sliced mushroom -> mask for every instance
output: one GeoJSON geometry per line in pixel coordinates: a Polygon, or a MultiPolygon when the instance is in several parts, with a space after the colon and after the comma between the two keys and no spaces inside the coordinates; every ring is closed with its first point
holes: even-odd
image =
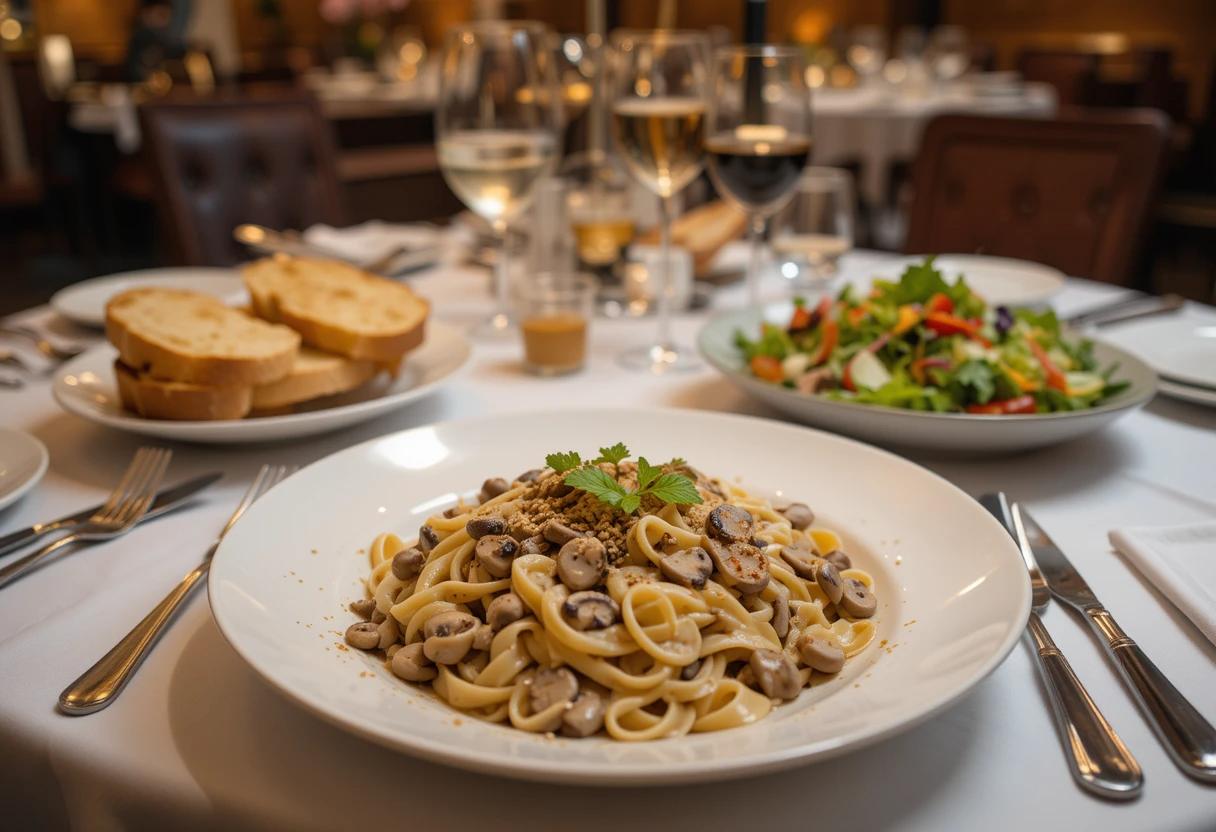
{"type": "Polygon", "coordinates": [[[714,569],[714,564],[707,552],[702,547],[692,547],[664,556],[659,567],[664,576],[673,582],[689,588],[701,590],[714,569]]]}
{"type": "Polygon", "coordinates": [[[760,550],[748,543],[725,543],[709,538],[704,538],[705,548],[713,561],[718,572],[728,584],[745,594],[753,594],[761,592],[767,585],[770,579],[767,556],[760,550]]]}
{"type": "Polygon", "coordinates": [[[823,560],[811,550],[804,541],[799,543],[782,546],[781,557],[799,577],[809,580],[815,580],[818,566],[823,560]]]}
{"type": "MultiPolygon", "coordinates": [[[[560,668],[542,668],[536,672],[528,689],[530,710],[533,716],[558,703],[572,702],[578,694],[578,680],[568,668],[560,668]]],[[[565,711],[562,711],[553,718],[552,723],[543,730],[555,731],[561,724],[565,711]]]]}
{"type": "Polygon", "coordinates": [[[607,570],[607,554],[605,545],[595,537],[579,537],[564,544],[557,555],[557,574],[562,583],[573,591],[585,590],[599,584],[607,570]]]}
{"type": "Polygon", "coordinates": [[[750,541],[753,536],[754,526],[754,521],[750,513],[740,507],[729,504],[723,503],[712,510],[707,517],[705,525],[705,532],[709,537],[719,540],[732,543],[750,541]]]}
{"type": "Polygon", "coordinates": [[[804,531],[814,523],[815,516],[812,510],[805,503],[797,502],[793,502],[778,510],[790,523],[793,528],[800,531],[804,531]]]}
{"type": "Polygon", "coordinates": [[[788,599],[785,594],[779,593],[777,598],[772,602],[773,610],[773,616],[770,623],[779,638],[784,640],[789,633],[790,615],[790,611],[788,599]]]}
{"type": "Polygon", "coordinates": [[[418,546],[424,554],[429,554],[432,549],[439,544],[439,538],[437,534],[431,526],[425,524],[420,527],[419,534],[418,546]]]}
{"type": "Polygon", "coordinates": [[[575,629],[583,631],[603,629],[613,625],[619,617],[620,609],[616,601],[604,593],[593,591],[582,591],[571,594],[564,603],[562,610],[569,624],[575,629]]]}
{"type": "Polygon", "coordinates": [[[364,619],[369,619],[376,609],[376,602],[372,599],[362,599],[351,602],[349,609],[354,613],[364,619]]]}
{"type": "Polygon", "coordinates": [[[541,477],[544,472],[544,469],[529,469],[516,477],[514,481],[529,483],[537,481],[541,477]]]}
{"type": "Polygon", "coordinates": [[[380,639],[379,626],[369,621],[353,623],[346,631],[344,638],[348,645],[361,650],[373,650],[379,646],[380,639]]]}
{"type": "Polygon", "coordinates": [[[494,636],[494,630],[489,624],[481,624],[476,628],[472,645],[472,650],[489,650],[494,636]]]}
{"type": "Polygon", "coordinates": [[[449,519],[456,517],[465,512],[466,509],[459,505],[457,506],[453,506],[443,511],[442,516],[449,519]]]}
{"type": "Polygon", "coordinates": [[[834,565],[837,569],[842,571],[851,568],[851,559],[847,554],[840,550],[834,550],[825,556],[826,560],[834,565]]]}
{"type": "Polygon", "coordinates": [[[479,493],[479,501],[483,503],[510,490],[510,485],[504,478],[498,477],[496,478],[490,478],[484,481],[479,493]]]}
{"type": "Polygon", "coordinates": [[[553,546],[542,535],[536,535],[522,540],[520,546],[521,550],[521,554],[548,554],[553,546]]]}
{"type": "Polygon", "coordinates": [[[390,568],[394,576],[403,581],[408,581],[417,576],[425,562],[426,557],[421,550],[415,547],[411,547],[397,553],[393,558],[390,568]]]}
{"type": "Polygon", "coordinates": [[[759,686],[766,696],[774,699],[789,700],[795,698],[801,690],[801,678],[795,665],[784,653],[768,649],[758,649],[753,652],[749,660],[749,665],[759,686]]]}
{"type": "Polygon", "coordinates": [[[838,571],[834,565],[826,560],[822,560],[817,570],[815,579],[818,586],[824,593],[832,604],[839,603],[844,592],[844,586],[838,571]]]}
{"type": "Polygon", "coordinates": [[[681,668],[679,678],[684,681],[690,681],[700,672],[703,660],[699,659],[681,668]]]}
{"type": "Polygon", "coordinates": [[[386,614],[377,608],[373,610],[370,619],[371,622],[375,624],[380,624],[387,618],[386,614]]]}
{"type": "Polygon", "coordinates": [[[478,564],[490,575],[499,579],[508,577],[511,572],[511,564],[513,559],[519,552],[520,546],[513,538],[504,534],[484,536],[478,540],[475,546],[475,554],[478,564]]]}
{"type": "Polygon", "coordinates": [[[751,540],[752,545],[764,551],[771,543],[771,541],[767,539],[759,537],[753,537],[751,540]]]}
{"type": "Polygon", "coordinates": [[[556,545],[561,546],[572,540],[581,537],[580,533],[552,518],[543,524],[541,532],[544,539],[556,545]]]}
{"type": "Polygon", "coordinates": [[[854,618],[870,618],[876,613],[877,602],[876,598],[870,589],[858,579],[852,578],[844,582],[843,592],[838,605],[845,613],[854,618]]]}
{"type": "Polygon", "coordinates": [[[437,676],[437,671],[430,659],[425,655],[423,643],[418,642],[400,647],[392,656],[390,667],[392,672],[397,676],[407,681],[420,682],[432,680],[437,676]]]}
{"type": "Polygon", "coordinates": [[[471,538],[476,539],[491,535],[502,535],[507,533],[507,524],[501,517],[490,515],[473,517],[466,524],[466,530],[471,538]]]}
{"type": "Polygon", "coordinates": [[[845,654],[841,647],[828,639],[815,637],[809,633],[804,632],[799,638],[796,644],[799,656],[804,664],[814,670],[831,674],[839,672],[845,664],[845,654]]]}
{"type": "Polygon", "coordinates": [[[511,592],[508,592],[495,598],[490,603],[486,609],[486,621],[495,632],[524,617],[526,613],[524,605],[519,596],[511,592]]]}
{"type": "Polygon", "coordinates": [[[426,621],[423,631],[425,638],[423,646],[426,657],[437,664],[452,665],[462,660],[472,647],[475,636],[475,631],[479,623],[475,617],[467,613],[451,610],[433,616],[426,621]]]}
{"type": "Polygon", "coordinates": [[[603,724],[605,705],[601,696],[593,690],[585,689],[579,691],[571,704],[565,711],[561,720],[561,735],[573,737],[586,737],[599,731],[603,724]]]}

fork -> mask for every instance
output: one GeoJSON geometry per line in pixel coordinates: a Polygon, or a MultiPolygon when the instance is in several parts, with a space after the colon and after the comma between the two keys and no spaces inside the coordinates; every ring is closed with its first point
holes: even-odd
{"type": "Polygon", "coordinates": [[[1138,796],[1143,784],[1143,775],[1139,764],[1101,712],[1046,629],[1040,616],[1047,609],[1051,594],[1035,560],[1026,536],[1018,506],[1014,504],[1011,512],[1004,493],[983,495],[980,501],[1002,523],[1015,539],[1029,575],[1032,589],[1032,609],[1029,616],[1027,634],[1032,647],[1031,651],[1046,690],[1056,726],[1065,750],[1072,776],[1083,789],[1102,798],[1129,799],[1138,796]]]}
{"type": "Polygon", "coordinates": [[[49,359],[60,362],[70,360],[83,352],[85,347],[78,345],[62,347],[57,346],[50,341],[40,332],[31,327],[13,324],[0,325],[0,333],[20,337],[25,339],[32,343],[39,353],[49,359]]]}
{"type": "Polygon", "coordinates": [[[264,465],[198,566],[184,577],[178,585],[113,648],[65,689],[59,696],[58,705],[63,714],[77,716],[89,714],[105,708],[115,700],[143,662],[177,610],[193,589],[207,574],[214,554],[226,534],[253,503],[275,485],[295,471],[295,467],[264,465]]]}
{"type": "Polygon", "coordinates": [[[111,493],[105,504],[73,532],[0,569],[0,588],[20,578],[37,567],[54,553],[77,542],[107,540],[124,534],[135,526],[151,506],[173,453],[161,448],[141,447],[137,451],[119,483],[111,493]]]}
{"type": "Polygon", "coordinates": [[[13,351],[4,348],[0,348],[0,364],[11,367],[19,371],[27,373],[32,372],[29,364],[13,351]]]}

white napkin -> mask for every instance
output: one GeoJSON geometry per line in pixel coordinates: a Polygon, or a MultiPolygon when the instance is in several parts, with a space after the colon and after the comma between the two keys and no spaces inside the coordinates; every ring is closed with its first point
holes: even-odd
{"type": "Polygon", "coordinates": [[[396,224],[373,220],[358,225],[339,228],[319,223],[307,229],[303,235],[304,240],[310,244],[326,249],[347,260],[361,265],[365,265],[386,255],[396,246],[404,246],[409,249],[437,249],[443,242],[443,231],[435,226],[419,224],[396,224]]]}
{"type": "Polygon", "coordinates": [[[1116,529],[1109,533],[1110,542],[1120,552],[1186,615],[1210,641],[1216,644],[1216,522],[1181,526],[1116,529]]]}

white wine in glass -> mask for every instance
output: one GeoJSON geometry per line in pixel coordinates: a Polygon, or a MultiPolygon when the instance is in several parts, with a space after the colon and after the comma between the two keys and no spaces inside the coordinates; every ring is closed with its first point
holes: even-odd
{"type": "Polygon", "coordinates": [[[660,30],[617,32],[612,39],[611,88],[615,98],[612,110],[612,133],[619,152],[631,174],[660,198],[660,245],[663,266],[655,293],[659,331],[656,343],[623,352],[619,359],[626,367],[657,373],[696,368],[700,364],[690,348],[675,344],[671,335],[671,239],[672,199],[699,175],[703,167],[707,83],[708,40],[700,33],[660,30]]]}
{"type": "Polygon", "coordinates": [[[463,25],[449,32],[442,61],[440,95],[436,118],[438,162],[447,183],[466,206],[489,223],[501,242],[495,267],[495,310],[478,329],[480,335],[499,335],[510,327],[508,300],[509,264],[507,234],[509,225],[531,201],[538,181],[554,169],[557,158],[560,97],[553,62],[544,50],[548,30],[536,22],[488,21],[463,25]]]}

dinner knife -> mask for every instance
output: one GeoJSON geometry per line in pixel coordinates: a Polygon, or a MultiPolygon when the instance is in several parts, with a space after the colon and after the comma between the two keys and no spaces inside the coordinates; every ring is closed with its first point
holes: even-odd
{"type": "Polygon", "coordinates": [[[1032,593],[1032,605],[1026,629],[1031,658],[1036,664],[1069,767],[1069,772],[1080,787],[1097,796],[1108,799],[1133,800],[1141,793],[1144,778],[1139,764],[1099,709],[1040,619],[1040,613],[1047,609],[1051,596],[1028,544],[1016,525],[1004,492],[981,495],[978,500],[1004,527],[1015,540],[1029,576],[1032,593]]]}
{"type": "MultiPolygon", "coordinates": [[[[99,504],[91,507],[46,523],[40,523],[18,530],[0,538],[0,556],[7,554],[30,543],[48,533],[73,526],[86,520],[103,507],[99,504]]],[[[212,472],[194,478],[180,484],[161,490],[157,495],[151,507],[140,523],[173,509],[203,489],[209,486],[221,478],[222,474],[218,472],[212,472]]]]}
{"type": "Polygon", "coordinates": [[[1025,535],[1053,595],[1083,616],[1097,635],[1107,654],[1114,662],[1125,683],[1132,691],[1137,704],[1169,754],[1185,774],[1208,783],[1216,783],[1216,730],[1189,702],[1148,658],[1137,644],[1123,631],[1060,549],[1023,508],[1015,514],[1015,524],[1020,519],[1025,535]]]}

